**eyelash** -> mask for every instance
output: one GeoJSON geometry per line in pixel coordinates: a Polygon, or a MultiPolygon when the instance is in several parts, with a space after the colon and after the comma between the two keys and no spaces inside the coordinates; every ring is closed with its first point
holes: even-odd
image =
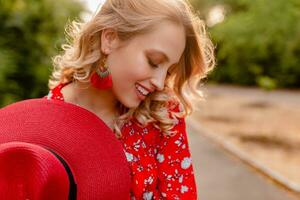
{"type": "MultiPolygon", "coordinates": [[[[158,68],[158,65],[155,65],[155,64],[150,61],[152,60],[148,60],[149,65],[150,65],[154,68],[158,68]]],[[[168,71],[167,74],[168,76],[172,74],[168,71]]]]}
{"type": "Polygon", "coordinates": [[[152,60],[148,60],[149,65],[150,65],[155,68],[159,67],[157,66],[159,65],[155,65],[155,64],[150,61],[152,60]]]}

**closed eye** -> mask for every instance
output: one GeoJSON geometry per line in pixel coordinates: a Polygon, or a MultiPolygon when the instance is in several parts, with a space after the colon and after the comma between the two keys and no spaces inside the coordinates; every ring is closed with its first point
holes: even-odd
{"type": "MultiPolygon", "coordinates": [[[[158,68],[159,66],[155,64],[149,59],[148,60],[149,65],[153,67],[154,68],[158,68]]],[[[167,71],[167,76],[170,76],[172,73],[172,69],[167,71]]]]}
{"type": "Polygon", "coordinates": [[[155,64],[150,60],[148,59],[149,66],[150,64],[152,67],[157,68],[159,66],[155,64]]]}

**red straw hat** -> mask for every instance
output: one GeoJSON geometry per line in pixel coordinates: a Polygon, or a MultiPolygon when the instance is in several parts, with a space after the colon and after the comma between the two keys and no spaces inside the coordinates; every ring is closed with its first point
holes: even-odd
{"type": "Polygon", "coordinates": [[[0,199],[18,199],[22,200],[27,199],[40,199],[44,200],[59,199],[68,199],[70,188],[70,182],[68,174],[62,162],[50,151],[40,146],[28,143],[18,142],[10,142],[0,145],[0,199]]]}
{"type": "MultiPolygon", "coordinates": [[[[4,190],[9,191],[2,185],[6,178],[5,177],[9,176],[9,183],[18,183],[17,187],[26,189],[26,195],[24,199],[36,200],[43,199],[53,199],[57,200],[64,199],[66,192],[72,194],[77,187],[77,200],[94,200],[98,199],[109,200],[116,200],[129,199],[130,187],[130,170],[120,141],[116,139],[113,132],[107,127],[105,123],[94,114],[86,110],[75,105],[60,101],[43,99],[32,99],[19,102],[8,106],[0,110],[0,155],[0,169],[11,170],[10,173],[0,174],[0,199],[8,199],[9,196],[3,197],[4,190]],[[51,182],[53,176],[60,176],[62,180],[53,179],[58,185],[45,191],[44,196],[32,196],[39,193],[31,193],[32,189],[36,192],[43,187],[47,179],[51,182]],[[16,158],[23,158],[18,162],[24,162],[25,168],[21,168],[20,165],[11,165],[17,159],[8,160],[6,156],[14,152],[18,152],[16,158]],[[69,190],[60,193],[52,192],[52,190],[63,189],[69,185],[69,190]],[[23,175],[24,184],[18,182],[23,175]],[[51,166],[43,166],[47,162],[51,166]],[[9,143],[11,142],[23,142],[21,143],[9,143]],[[75,183],[72,184],[72,176],[75,183]],[[6,152],[10,149],[13,152],[6,152]]],[[[72,199],[70,195],[68,199],[72,199]]]]}

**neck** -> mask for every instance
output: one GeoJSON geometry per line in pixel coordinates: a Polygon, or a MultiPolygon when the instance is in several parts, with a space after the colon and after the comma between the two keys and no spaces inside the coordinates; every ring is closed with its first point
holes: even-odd
{"type": "Polygon", "coordinates": [[[64,94],[65,101],[70,102],[86,109],[92,112],[102,119],[106,124],[112,128],[113,121],[117,116],[117,100],[113,94],[112,90],[100,90],[95,88],[89,83],[76,82],[72,82],[62,89],[63,96],[64,94]]]}

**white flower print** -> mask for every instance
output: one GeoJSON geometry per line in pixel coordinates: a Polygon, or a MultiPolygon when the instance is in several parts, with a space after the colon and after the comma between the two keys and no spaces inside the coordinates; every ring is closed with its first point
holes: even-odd
{"type": "Polygon", "coordinates": [[[159,154],[158,152],[156,159],[157,157],[158,162],[161,163],[165,160],[163,159],[165,159],[163,154],[159,154]]]}
{"type": "Polygon", "coordinates": [[[167,175],[166,180],[171,180],[173,176],[171,175],[167,175]]]}
{"type": "Polygon", "coordinates": [[[169,162],[168,160],[168,163],[171,167],[177,164],[178,163],[180,163],[180,160],[179,159],[173,160],[171,160],[171,158],[172,157],[168,157],[170,160],[169,162]]]}
{"type": "Polygon", "coordinates": [[[142,132],[143,135],[148,134],[148,129],[146,128],[144,128],[142,132]]]}
{"type": "Polygon", "coordinates": [[[140,172],[142,172],[144,169],[144,167],[140,165],[137,167],[137,171],[140,172]]]}
{"type": "Polygon", "coordinates": [[[49,98],[50,100],[53,95],[52,91],[50,90],[47,96],[48,101],[49,100],[49,98]]]}
{"type": "Polygon", "coordinates": [[[181,188],[181,193],[187,192],[188,191],[188,187],[184,185],[182,185],[181,188]]]}
{"type": "Polygon", "coordinates": [[[130,136],[134,135],[135,132],[133,128],[130,128],[129,134],[130,136]]]}
{"type": "Polygon", "coordinates": [[[161,192],[162,197],[167,197],[167,194],[163,192],[161,192]]]}
{"type": "Polygon", "coordinates": [[[127,160],[127,161],[132,162],[134,157],[133,158],[133,154],[126,152],[125,153],[127,160]]]}
{"type": "Polygon", "coordinates": [[[150,177],[144,180],[144,184],[147,185],[152,184],[154,179],[153,178],[151,175],[150,177]]]}
{"type": "Polygon", "coordinates": [[[130,199],[131,200],[136,200],[136,199],[133,195],[132,193],[130,199]]]}
{"type": "Polygon", "coordinates": [[[179,140],[177,140],[176,139],[175,144],[177,144],[177,146],[179,146],[183,143],[179,140]]]}
{"type": "Polygon", "coordinates": [[[143,140],[141,145],[144,149],[145,148],[147,147],[145,142],[143,140]]]}
{"type": "Polygon", "coordinates": [[[143,200],[152,200],[153,192],[146,192],[144,193],[143,194],[143,200]]]}
{"type": "Polygon", "coordinates": [[[150,148],[147,150],[149,156],[152,157],[156,156],[154,155],[156,154],[154,149],[150,148]]]}
{"type": "Polygon", "coordinates": [[[192,158],[186,157],[181,161],[181,168],[184,169],[188,169],[191,165],[192,162],[191,159],[192,158]]]}
{"type": "Polygon", "coordinates": [[[173,180],[178,179],[179,179],[181,175],[177,169],[175,169],[175,173],[173,175],[173,180]]]}
{"type": "Polygon", "coordinates": [[[182,174],[179,178],[179,183],[182,183],[183,181],[183,176],[182,174]]]}
{"type": "Polygon", "coordinates": [[[141,139],[137,140],[137,141],[133,143],[133,147],[135,151],[138,151],[141,146],[140,143],[141,143],[141,139]]]}
{"type": "Polygon", "coordinates": [[[183,142],[184,139],[181,133],[179,137],[174,143],[179,147],[183,144],[183,142]]]}

